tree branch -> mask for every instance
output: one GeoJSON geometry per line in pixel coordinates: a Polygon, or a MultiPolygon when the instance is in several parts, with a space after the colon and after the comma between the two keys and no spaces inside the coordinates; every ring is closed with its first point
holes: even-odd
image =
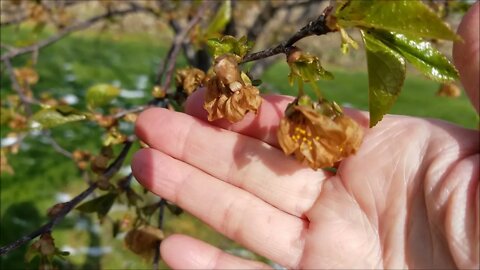
{"type": "Polygon", "coordinates": [[[130,8],[121,10],[108,11],[103,14],[96,16],[90,18],[86,20],[70,26],[66,27],[55,34],[30,46],[15,49],[8,52],[2,55],[0,59],[2,62],[20,55],[33,52],[42,48],[50,45],[73,32],[85,29],[98,22],[104,19],[119,16],[123,16],[131,13],[140,12],[145,12],[155,14],[155,11],[145,7],[134,4],[130,4],[130,8]]]}
{"type": "Polygon", "coordinates": [[[204,1],[199,9],[195,15],[188,23],[184,29],[179,33],[175,35],[173,42],[168,52],[166,60],[163,64],[163,67],[159,71],[155,81],[155,85],[161,85],[162,89],[166,90],[169,86],[172,78],[176,60],[179,51],[185,38],[190,31],[200,20],[204,15],[207,8],[211,6],[211,1],[204,1]],[[165,73],[165,79],[162,85],[162,78],[165,73]]]}
{"type": "Polygon", "coordinates": [[[326,34],[333,31],[328,27],[326,23],[326,19],[333,8],[329,5],[318,18],[310,22],[302,28],[296,33],[287,40],[283,42],[272,48],[266,49],[259,52],[254,53],[246,55],[243,59],[241,63],[244,63],[257,60],[266,58],[275,55],[282,53],[287,54],[293,45],[298,41],[306,37],[314,35],[321,35],[326,34]]]}
{"type": "MultiPolygon", "coordinates": [[[[45,224],[38,229],[31,233],[7,245],[0,248],[0,255],[4,255],[20,246],[49,231],[57,224],[70,212],[81,202],[93,192],[97,187],[97,183],[91,183],[88,188],[68,202],[64,203],[62,207],[59,212],[54,215],[49,222],[45,224]]],[[[104,177],[108,179],[114,175],[121,167],[132,145],[135,138],[134,136],[131,136],[125,143],[121,152],[112,163],[106,170],[102,175],[104,177]]]]}

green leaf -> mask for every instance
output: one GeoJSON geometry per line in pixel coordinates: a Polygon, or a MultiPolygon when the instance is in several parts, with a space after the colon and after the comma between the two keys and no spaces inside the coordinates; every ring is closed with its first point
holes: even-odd
{"type": "Polygon", "coordinates": [[[211,22],[208,26],[206,30],[205,36],[208,38],[219,34],[223,31],[230,20],[232,15],[231,1],[229,0],[223,2],[221,6],[215,15],[215,16],[211,22]]]}
{"type": "Polygon", "coordinates": [[[319,58],[308,53],[302,52],[297,59],[288,63],[290,67],[289,82],[293,85],[294,78],[297,77],[301,78],[301,80],[305,82],[309,82],[313,83],[321,79],[328,80],[333,79],[333,74],[323,68],[321,65],[319,58]]]}
{"type": "Polygon", "coordinates": [[[455,68],[445,56],[431,45],[431,43],[417,38],[410,38],[405,35],[381,30],[369,30],[368,33],[380,40],[386,45],[400,54],[421,72],[430,79],[440,82],[450,82],[458,79],[458,72],[455,68]]]}
{"type": "Polygon", "coordinates": [[[353,26],[380,29],[382,29],[417,37],[432,38],[451,40],[460,40],[460,38],[427,6],[418,0],[364,0],[360,1],[350,0],[340,4],[335,13],[338,24],[343,27],[351,27],[353,26]]]}
{"type": "Polygon", "coordinates": [[[116,97],[119,95],[120,91],[118,88],[112,85],[106,84],[98,84],[91,87],[87,90],[86,96],[88,107],[91,109],[106,105],[116,97]]]}
{"type": "Polygon", "coordinates": [[[241,58],[243,58],[253,46],[253,42],[248,41],[246,37],[244,36],[238,39],[232,36],[226,35],[219,39],[210,39],[207,41],[207,45],[210,51],[214,58],[226,54],[232,54],[236,55],[241,58]]]}
{"type": "Polygon", "coordinates": [[[56,107],[43,109],[37,112],[31,117],[29,125],[31,129],[46,129],[72,122],[79,121],[86,119],[88,117],[84,114],[71,107],[67,106],[60,106],[56,107]]]}
{"type": "Polygon", "coordinates": [[[400,54],[390,48],[369,34],[361,30],[366,50],[368,67],[369,89],[369,101],[370,123],[370,127],[375,126],[391,108],[400,93],[405,77],[406,70],[405,65],[405,61],[400,54]]]}
{"type": "Polygon", "coordinates": [[[78,206],[76,209],[82,212],[89,213],[97,213],[99,218],[102,219],[108,213],[116,199],[118,195],[119,194],[111,192],[86,202],[78,206]]]}

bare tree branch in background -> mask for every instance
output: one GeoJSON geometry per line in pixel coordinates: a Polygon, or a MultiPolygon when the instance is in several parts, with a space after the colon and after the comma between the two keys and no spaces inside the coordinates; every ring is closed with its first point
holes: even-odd
{"type": "Polygon", "coordinates": [[[213,4],[209,1],[205,1],[201,6],[195,15],[188,23],[182,31],[175,35],[173,42],[167,54],[166,60],[162,67],[159,71],[155,80],[155,85],[161,85],[162,89],[167,90],[170,84],[172,78],[175,65],[178,54],[183,43],[191,29],[197,24],[204,15],[206,10],[213,4]],[[164,77],[163,84],[162,81],[163,76],[164,77]]]}
{"type": "Polygon", "coordinates": [[[151,9],[132,3],[129,8],[121,10],[110,11],[110,10],[100,15],[92,17],[88,19],[69,26],[59,31],[55,34],[30,46],[19,48],[14,49],[2,55],[0,59],[2,61],[24,54],[33,52],[50,45],[70,34],[76,31],[82,30],[87,28],[98,22],[99,22],[107,18],[110,18],[118,16],[124,16],[128,14],[139,12],[144,12],[152,14],[156,13],[151,9]]]}

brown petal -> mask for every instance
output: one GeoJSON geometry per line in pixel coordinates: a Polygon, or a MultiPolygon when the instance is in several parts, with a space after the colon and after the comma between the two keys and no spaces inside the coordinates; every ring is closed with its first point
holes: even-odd
{"type": "Polygon", "coordinates": [[[303,106],[293,105],[294,111],[281,120],[278,132],[278,141],[285,154],[289,155],[294,153],[297,160],[306,163],[315,170],[319,168],[331,167],[337,162],[356,152],[361,143],[363,135],[362,129],[351,119],[346,116],[342,115],[334,117],[324,115],[313,109],[312,106],[303,106]]]}
{"type": "Polygon", "coordinates": [[[261,98],[259,95],[259,90],[253,86],[244,86],[237,91],[233,92],[228,89],[218,77],[212,77],[207,84],[207,90],[206,90],[204,107],[208,113],[208,120],[211,121],[218,119],[225,118],[232,123],[240,121],[244,117],[247,112],[252,111],[256,113],[261,103],[261,98]]]}

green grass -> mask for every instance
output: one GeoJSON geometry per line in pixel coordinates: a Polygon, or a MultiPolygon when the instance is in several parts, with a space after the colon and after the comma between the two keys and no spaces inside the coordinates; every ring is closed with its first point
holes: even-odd
{"type": "MultiPolygon", "coordinates": [[[[478,127],[478,116],[464,93],[460,97],[456,98],[440,97],[435,95],[438,89],[439,84],[415,74],[409,73],[401,93],[397,101],[391,110],[391,114],[397,114],[441,119],[469,128],[474,128],[478,127]]],[[[332,70],[336,79],[329,81],[320,81],[319,84],[321,90],[327,99],[336,101],[340,105],[345,104],[359,109],[368,111],[368,75],[364,72],[349,72],[337,68],[332,70]]],[[[296,89],[288,84],[288,66],[282,62],[274,65],[265,73],[262,79],[270,84],[274,89],[283,94],[292,95],[296,95],[296,89]]],[[[306,88],[307,93],[312,94],[311,88],[308,84],[306,88]]],[[[328,68],[328,64],[324,67],[328,68]]]]}
{"type": "MultiPolygon", "coordinates": [[[[115,83],[126,89],[136,89],[139,78],[147,78],[148,82],[144,89],[145,97],[133,99],[117,98],[117,106],[129,107],[146,102],[160,58],[165,54],[165,39],[131,35],[114,41],[111,35],[99,35],[88,33],[67,38],[41,51],[37,69],[40,75],[40,82],[32,88],[35,94],[48,90],[55,98],[74,93],[81,101],[74,106],[81,110],[85,109],[84,95],[87,88],[95,83],[115,83]]],[[[28,135],[24,146],[18,154],[9,156],[9,160],[15,171],[14,175],[2,174],[0,195],[1,215],[0,245],[4,245],[32,231],[47,220],[45,214],[48,208],[55,203],[55,196],[61,192],[74,196],[86,186],[72,162],[62,157],[38,137],[28,135]]],[[[99,257],[89,256],[83,253],[72,254],[62,268],[69,269],[95,269],[101,267],[105,269],[150,269],[150,263],[136,256],[125,248],[122,239],[111,234],[111,223],[107,221],[102,224],[102,234],[78,226],[82,224],[91,229],[98,222],[95,216],[83,216],[75,211],[53,231],[57,246],[78,248],[92,246],[112,247],[112,251],[99,257]]],[[[441,98],[434,95],[438,85],[420,77],[408,75],[403,92],[392,113],[439,118],[468,127],[477,127],[478,119],[465,96],[455,99],[441,98]]],[[[327,97],[341,104],[347,103],[364,110],[368,107],[367,87],[368,83],[366,74],[361,72],[352,73],[336,68],[334,81],[320,82],[320,87],[327,97]]],[[[80,149],[96,151],[100,148],[102,130],[92,124],[74,123],[51,130],[59,143],[69,150],[80,149]]],[[[165,229],[166,234],[176,232],[192,235],[224,249],[230,249],[239,247],[189,215],[185,214],[178,218],[167,215],[165,229]]],[[[294,94],[287,81],[288,67],[284,64],[276,64],[261,78],[280,93],[294,94]]],[[[29,39],[33,42],[45,34],[32,35],[27,29],[17,32],[12,29],[2,29],[2,43],[17,44],[29,39]]],[[[27,247],[22,247],[7,256],[1,256],[0,261],[2,269],[26,269],[22,261],[27,247]]],[[[0,97],[4,100],[11,92],[9,79],[2,73],[0,97]]],[[[17,67],[27,64],[30,56],[23,56],[12,63],[17,67]]],[[[115,211],[110,214],[114,218],[123,218],[125,211],[115,211]]],[[[7,127],[2,127],[1,137],[9,132],[7,127]]]]}

